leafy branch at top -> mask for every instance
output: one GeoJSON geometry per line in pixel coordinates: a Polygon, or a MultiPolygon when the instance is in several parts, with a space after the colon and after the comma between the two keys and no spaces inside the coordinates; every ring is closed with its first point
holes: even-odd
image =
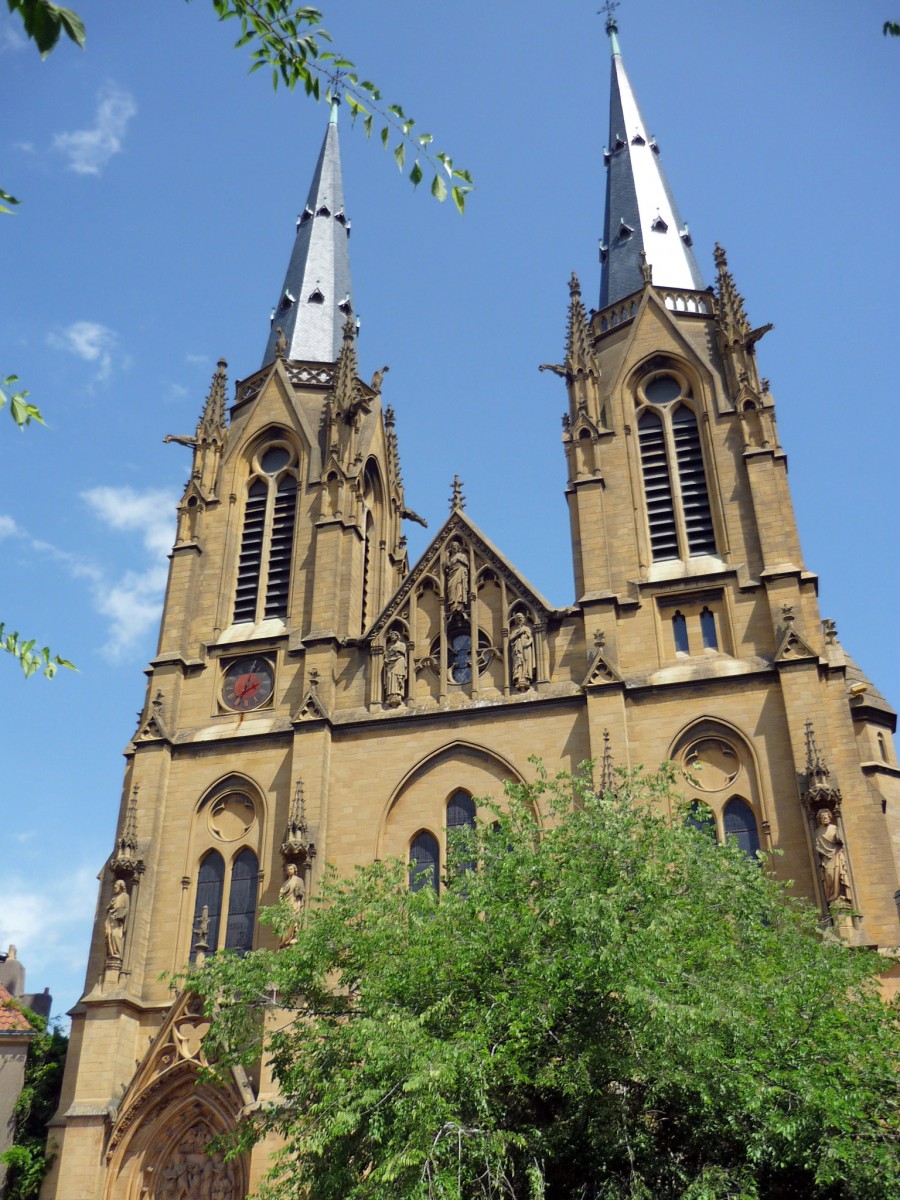
{"type": "Polygon", "coordinates": [[[900,22],[892,21],[884,21],[883,32],[884,36],[900,37],[900,22]]]}
{"type": "Polygon", "coordinates": [[[18,11],[22,18],[26,35],[34,41],[42,57],[46,57],[54,48],[63,32],[80,47],[84,47],[86,34],[83,23],[76,13],[71,10],[52,3],[48,0],[6,0],[11,13],[18,11]]]}
{"type": "Polygon", "coordinates": [[[27,402],[29,392],[25,390],[15,392],[11,391],[13,385],[19,382],[17,375],[11,375],[2,379],[0,389],[0,410],[9,402],[10,408],[10,414],[21,430],[33,420],[41,424],[45,423],[37,406],[27,402]]]}
{"type": "Polygon", "coordinates": [[[408,177],[415,188],[423,180],[423,161],[434,170],[430,193],[441,202],[450,195],[461,214],[473,183],[469,172],[456,166],[448,154],[431,150],[433,135],[414,131],[415,121],[397,104],[382,106],[382,94],[375,84],[359,77],[352,61],[322,46],[332,38],[321,26],[322,14],[318,9],[306,6],[295,7],[292,0],[213,0],[213,6],[222,21],[236,17],[242,30],[235,47],[253,45],[251,72],[270,66],[275,89],[282,84],[292,91],[300,84],[308,95],[320,100],[323,89],[326,100],[340,96],[346,103],[354,120],[361,117],[366,136],[372,137],[375,116],[381,120],[380,139],[387,150],[396,136],[393,154],[399,170],[404,171],[408,152],[415,157],[408,177]]]}

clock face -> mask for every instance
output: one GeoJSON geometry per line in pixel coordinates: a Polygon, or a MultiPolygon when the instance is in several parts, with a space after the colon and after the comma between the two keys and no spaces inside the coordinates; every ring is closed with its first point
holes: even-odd
{"type": "Polygon", "coordinates": [[[274,690],[274,670],[272,664],[268,659],[259,656],[241,659],[231,663],[225,671],[222,690],[222,702],[230,709],[241,712],[256,709],[270,700],[274,690]]]}

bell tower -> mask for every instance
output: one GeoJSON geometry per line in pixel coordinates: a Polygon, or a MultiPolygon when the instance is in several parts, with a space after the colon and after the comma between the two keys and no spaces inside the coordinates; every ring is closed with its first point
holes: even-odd
{"type": "MultiPolygon", "coordinates": [[[[822,620],[815,578],[803,560],[769,382],[759,376],[756,346],[772,325],[752,326],[721,246],[714,248],[714,286],[706,287],[663,168],[661,150],[642,114],[625,70],[615,21],[610,18],[611,86],[609,141],[604,152],[607,178],[599,308],[586,313],[578,280],[571,278],[565,362],[543,365],[565,379],[569,402],[563,425],[575,589],[592,666],[586,678],[593,759],[602,760],[607,729],[613,745],[626,745],[630,764],[726,753],[735,764],[751,728],[774,749],[756,800],[741,799],[754,810],[752,840],[806,860],[820,904],[835,899],[822,893],[815,807],[810,808],[810,739],[848,786],[827,811],[841,813],[848,877],[860,875],[853,902],[861,915],[844,920],[844,935],[858,943],[892,944],[896,937],[896,848],[870,824],[881,809],[897,820],[885,797],[896,788],[889,764],[860,772],[858,759],[893,728],[893,713],[853,700],[858,668],[840,646],[833,622],[822,620]],[[679,727],[678,708],[695,714],[709,736],[654,743],[650,715],[679,727]],[[863,881],[862,846],[868,863],[863,881]]],[[[727,832],[729,796],[724,791],[714,807],[721,835],[727,832]]],[[[775,860],[773,869],[797,879],[797,863],[788,871],[775,860]]]]}

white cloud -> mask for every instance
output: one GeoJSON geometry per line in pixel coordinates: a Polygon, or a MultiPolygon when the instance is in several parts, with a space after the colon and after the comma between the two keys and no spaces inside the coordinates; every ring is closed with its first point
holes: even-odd
{"type": "Polygon", "coordinates": [[[0,514],[0,540],[9,537],[16,537],[23,536],[23,532],[12,517],[4,514],[0,514]]]}
{"type": "Polygon", "coordinates": [[[133,96],[111,83],[98,94],[98,106],[93,127],[55,135],[53,147],[69,157],[69,168],[77,173],[98,175],[112,157],[122,150],[122,142],[129,122],[138,110],[133,96]]]}
{"type": "Polygon", "coordinates": [[[36,987],[44,974],[62,964],[72,970],[84,966],[85,934],[95,911],[98,884],[95,875],[85,866],[69,872],[51,871],[41,873],[38,881],[35,874],[7,875],[0,883],[0,946],[16,945],[19,957],[29,970],[25,986],[36,987]]]}
{"type": "Polygon", "coordinates": [[[208,355],[202,354],[197,354],[187,353],[185,357],[186,362],[194,366],[202,366],[207,367],[211,365],[211,361],[208,355]]]}
{"type": "Polygon", "coordinates": [[[27,46],[27,39],[21,28],[8,17],[0,20],[0,53],[9,52],[19,52],[27,46]]]}
{"type": "Polygon", "coordinates": [[[76,321],[67,327],[47,335],[47,343],[57,349],[65,350],[88,362],[96,363],[98,368],[96,376],[96,381],[103,381],[109,377],[113,364],[113,352],[117,346],[118,336],[114,331],[97,322],[87,321],[76,321]]]}
{"type": "Polygon", "coordinates": [[[101,486],[82,493],[82,498],[105,525],[117,531],[138,534],[145,550],[154,561],[143,570],[128,571],[116,580],[111,580],[105,575],[92,579],[96,608],[110,620],[110,637],[104,648],[111,657],[117,658],[151,632],[159,618],[168,570],[166,559],[174,540],[174,508],[178,498],[168,490],[155,489],[139,492],[129,487],[101,486]]]}

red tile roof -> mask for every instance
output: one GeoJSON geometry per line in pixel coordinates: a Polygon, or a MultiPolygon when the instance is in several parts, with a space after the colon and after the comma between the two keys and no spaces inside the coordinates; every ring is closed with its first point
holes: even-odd
{"type": "Polygon", "coordinates": [[[0,1034],[20,1032],[35,1032],[34,1028],[25,1016],[16,1006],[10,993],[0,984],[0,1034]]]}

